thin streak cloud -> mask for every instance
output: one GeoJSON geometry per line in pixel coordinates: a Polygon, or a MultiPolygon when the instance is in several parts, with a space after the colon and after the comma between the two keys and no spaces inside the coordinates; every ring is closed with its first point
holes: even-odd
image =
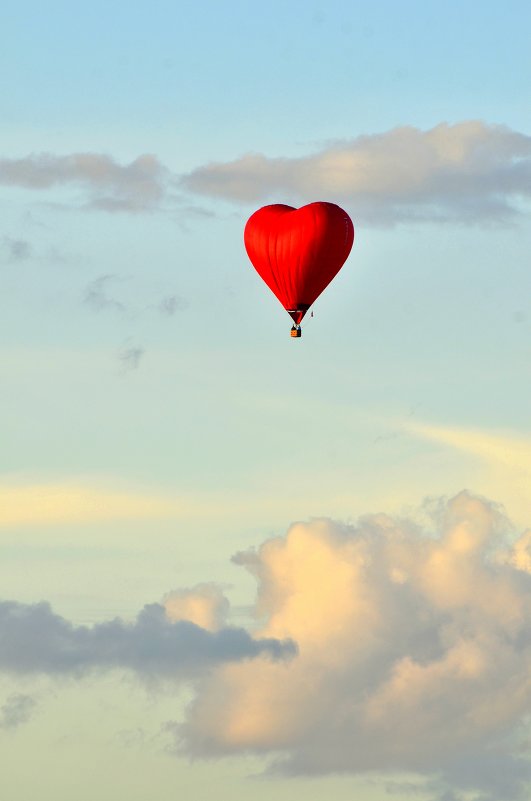
{"type": "Polygon", "coordinates": [[[488,432],[480,429],[469,429],[457,427],[449,427],[410,422],[403,425],[406,431],[418,437],[452,447],[464,453],[479,457],[483,461],[492,467],[508,469],[514,473],[527,475],[531,474],[531,439],[507,433],[488,432]]]}
{"type": "Polygon", "coordinates": [[[160,495],[139,491],[120,490],[65,482],[57,483],[18,485],[0,484],[0,529],[4,528],[97,522],[99,521],[178,518],[190,512],[188,505],[169,496],[160,495]]]}

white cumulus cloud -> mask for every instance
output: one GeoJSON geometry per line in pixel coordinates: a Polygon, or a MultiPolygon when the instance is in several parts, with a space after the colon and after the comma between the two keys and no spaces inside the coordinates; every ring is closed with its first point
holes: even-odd
{"type": "Polygon", "coordinates": [[[256,636],[297,642],[298,657],[278,663],[259,657],[251,662],[217,666],[201,682],[185,723],[179,727],[180,749],[196,757],[251,752],[271,757],[270,770],[291,774],[322,774],[340,772],[383,774],[417,773],[436,797],[509,800],[525,798],[531,767],[525,752],[525,722],[531,710],[531,542],[529,533],[511,537],[510,523],[495,505],[464,492],[449,501],[432,505],[430,523],[423,530],[416,521],[378,514],[363,518],[354,526],[323,519],[293,525],[285,536],[267,540],[258,550],[236,555],[235,560],[257,577],[258,593],[254,611],[258,626],[256,636]]]}
{"type": "Polygon", "coordinates": [[[173,622],[187,620],[209,631],[218,631],[225,623],[229,610],[229,602],[218,585],[211,583],[204,583],[192,588],[187,588],[175,590],[167,594],[163,600],[163,604],[167,618],[173,622]]]}

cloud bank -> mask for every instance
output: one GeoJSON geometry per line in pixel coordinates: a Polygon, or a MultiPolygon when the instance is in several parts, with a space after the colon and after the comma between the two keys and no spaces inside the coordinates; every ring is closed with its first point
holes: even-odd
{"type": "Polygon", "coordinates": [[[495,505],[464,492],[450,501],[431,504],[429,522],[424,528],[412,520],[391,518],[382,514],[365,517],[354,527],[323,519],[293,525],[285,536],[266,541],[258,550],[236,555],[235,561],[257,577],[258,591],[254,613],[260,626],[257,637],[296,641],[299,655],[291,661],[275,663],[260,657],[251,662],[218,666],[200,684],[186,721],[178,727],[178,749],[196,758],[250,752],[271,757],[270,771],[291,775],[312,775],[338,772],[394,775],[410,771],[424,778],[423,790],[438,798],[509,801],[528,798],[526,787],[531,777],[531,763],[527,757],[525,722],[531,711],[531,532],[526,532],[510,545],[510,523],[495,505]]]}
{"type": "Polygon", "coordinates": [[[384,225],[407,222],[505,223],[518,216],[521,202],[531,200],[531,137],[499,125],[489,125],[480,121],[467,121],[452,125],[444,123],[426,131],[410,126],[399,127],[384,133],[360,136],[335,142],[313,154],[297,158],[271,158],[259,153],[250,153],[230,162],[215,162],[199,167],[182,178],[183,185],[191,192],[241,203],[292,202],[305,203],[320,199],[346,203],[355,219],[365,224],[384,225]]]}
{"type": "Polygon", "coordinates": [[[153,155],[142,154],[128,164],[121,164],[108,155],[99,153],[77,153],[62,155],[48,153],[32,154],[20,159],[0,159],[0,185],[43,191],[66,187],[79,190],[81,207],[106,211],[147,212],[165,209],[170,201],[181,203],[181,214],[206,217],[212,213],[175,196],[176,187],[192,194],[253,206],[274,202],[301,204],[321,199],[345,204],[357,222],[367,225],[391,226],[398,223],[447,222],[465,224],[507,224],[517,219],[531,199],[531,137],[502,125],[493,125],[480,121],[464,121],[451,125],[444,122],[426,131],[410,126],[401,126],[385,132],[341,139],[328,144],[316,152],[297,158],[274,158],[253,151],[229,162],[210,162],[180,176],[172,172],[153,155]]]}
{"type": "Polygon", "coordinates": [[[167,191],[168,171],[154,155],[142,154],[128,164],[120,164],[108,155],[95,153],[78,153],[62,156],[49,153],[32,154],[20,159],[0,159],[0,185],[10,186],[42,191],[69,186],[82,191],[86,198],[86,207],[112,212],[116,211],[143,212],[154,210],[159,206],[167,191]]]}
{"type": "MultiPolygon", "coordinates": [[[[257,549],[237,554],[233,559],[257,579],[253,629],[230,627],[230,605],[218,586],[208,583],[168,593],[160,604],[145,605],[134,621],[112,620],[80,627],[53,612],[49,605],[0,601],[0,671],[16,677],[39,675],[80,678],[92,671],[128,670],[145,680],[193,680],[194,696],[183,721],[169,722],[164,729],[175,735],[177,752],[198,759],[250,753],[266,758],[268,773],[292,776],[348,773],[372,777],[385,791],[439,801],[527,801],[531,782],[528,723],[531,707],[531,529],[517,535],[500,507],[465,491],[450,500],[429,500],[417,517],[395,518],[382,514],[367,515],[351,526],[325,518],[293,524],[285,535],[269,539],[257,549]],[[413,777],[410,786],[399,780],[405,774],[413,777]]],[[[0,708],[1,727],[13,729],[29,717],[34,705],[30,696],[14,696],[0,708]]]]}
{"type": "MultiPolygon", "coordinates": [[[[13,601],[2,601],[0,605],[0,670],[18,676],[33,674],[81,676],[91,670],[127,669],[148,678],[194,678],[203,671],[223,662],[252,659],[262,656],[273,660],[293,657],[296,652],[295,643],[271,638],[254,638],[244,629],[235,627],[205,628],[176,614],[174,607],[169,615],[162,604],[145,605],[134,622],[126,622],[118,618],[89,627],[75,625],[53,612],[48,603],[24,604],[13,601]]],[[[204,593],[204,588],[197,591],[181,591],[181,598],[188,597],[189,605],[195,597],[199,605],[204,593]]]]}

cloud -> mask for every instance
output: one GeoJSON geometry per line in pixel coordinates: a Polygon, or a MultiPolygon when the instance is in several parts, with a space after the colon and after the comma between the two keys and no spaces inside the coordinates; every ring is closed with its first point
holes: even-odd
{"type": "Polygon", "coordinates": [[[166,615],[170,621],[188,620],[210,631],[217,631],[223,626],[229,611],[229,603],[217,584],[207,583],[199,585],[192,589],[180,589],[167,594],[163,600],[166,615]]]}
{"type": "Polygon", "coordinates": [[[116,276],[108,274],[100,276],[89,283],[84,292],[83,299],[84,303],[95,311],[112,310],[123,312],[126,308],[123,303],[110,295],[108,290],[109,284],[116,280],[116,276]]]}
{"type": "Polygon", "coordinates": [[[3,237],[2,242],[3,249],[6,254],[5,260],[9,263],[18,263],[28,260],[32,254],[32,245],[26,240],[16,239],[9,237],[3,237]]]}
{"type": "Polygon", "coordinates": [[[364,224],[387,225],[406,222],[506,223],[519,215],[519,203],[531,200],[531,137],[504,126],[490,125],[480,121],[466,121],[452,125],[442,123],[427,131],[410,126],[399,127],[380,134],[365,135],[332,143],[316,153],[298,158],[271,158],[259,153],[249,153],[231,162],[214,162],[197,168],[182,178],[183,186],[190,191],[202,195],[253,204],[278,201],[307,203],[317,198],[346,203],[356,219],[364,224]]]}
{"type": "Polygon", "coordinates": [[[36,701],[30,696],[23,694],[14,694],[9,696],[0,708],[0,729],[7,730],[12,730],[29,721],[36,705],[36,701]]]}
{"type": "Polygon", "coordinates": [[[0,185],[14,186],[37,191],[70,186],[83,191],[89,197],[84,204],[89,208],[107,211],[145,212],[158,208],[166,195],[169,175],[168,171],[155,156],[148,154],[141,155],[128,164],[122,165],[109,156],[96,153],[76,153],[64,156],[60,156],[49,153],[40,153],[17,159],[0,159],[0,185]]]}
{"type": "Polygon", "coordinates": [[[118,356],[119,361],[124,372],[127,372],[138,369],[141,360],[145,353],[145,350],[141,347],[128,347],[121,350],[118,356]]]}
{"type": "MultiPolygon", "coordinates": [[[[139,304],[130,298],[126,301],[123,296],[128,294],[122,286],[122,298],[116,297],[116,292],[112,290],[116,285],[125,281],[130,285],[131,281],[129,277],[112,274],[103,274],[89,282],[83,293],[83,303],[95,312],[112,311],[137,316],[148,311],[155,311],[166,317],[172,317],[179,312],[186,310],[189,306],[189,301],[177,294],[168,294],[149,304],[139,304]]],[[[153,290],[148,286],[142,286],[139,290],[145,300],[149,294],[153,294],[153,290]]]]}
{"type": "Polygon", "coordinates": [[[170,202],[179,204],[181,215],[203,219],[212,215],[212,211],[191,205],[186,197],[174,194],[178,187],[192,194],[249,204],[284,201],[292,203],[306,203],[319,198],[346,204],[357,221],[367,225],[392,225],[402,222],[447,222],[467,224],[506,224],[516,220],[531,197],[531,137],[507,127],[473,120],[454,124],[442,123],[426,131],[410,126],[401,126],[383,133],[363,135],[330,143],[314,153],[296,158],[276,157],[250,152],[230,162],[214,162],[203,165],[182,176],[175,175],[153,155],[143,154],[127,164],[120,164],[110,156],[100,153],[32,154],[20,159],[0,159],[0,185],[19,187],[34,191],[46,191],[68,187],[81,191],[80,207],[111,212],[146,212],[163,209],[170,202]]]}
{"type": "Polygon", "coordinates": [[[163,314],[172,318],[177,312],[185,310],[189,307],[188,301],[181,297],[175,294],[173,295],[169,295],[162,298],[158,306],[158,310],[163,314]]]}
{"type": "Polygon", "coordinates": [[[248,663],[219,666],[201,681],[185,722],[177,727],[180,751],[197,758],[249,752],[271,757],[269,771],[292,775],[347,773],[372,775],[413,773],[424,779],[423,789],[438,798],[526,799],[525,785],[531,778],[531,765],[519,741],[531,706],[531,541],[527,533],[510,545],[510,523],[495,504],[463,492],[450,500],[431,505],[429,521],[422,528],[417,521],[378,514],[362,517],[355,526],[324,519],[294,524],[284,536],[268,540],[257,550],[239,554],[233,559],[256,576],[258,591],[254,612],[258,626],[257,636],[297,642],[298,657],[279,664],[260,658],[248,663]]]}
{"type": "Polygon", "coordinates": [[[13,601],[1,601],[0,606],[0,670],[19,676],[28,674],[67,675],[78,677],[91,670],[126,669],[150,678],[195,678],[198,672],[220,663],[264,657],[274,660],[282,660],[295,654],[294,643],[271,638],[254,638],[243,628],[225,627],[213,632],[187,620],[170,620],[162,604],[146,605],[131,624],[118,618],[89,627],[75,625],[53,612],[48,603],[24,604],[13,601]]]}

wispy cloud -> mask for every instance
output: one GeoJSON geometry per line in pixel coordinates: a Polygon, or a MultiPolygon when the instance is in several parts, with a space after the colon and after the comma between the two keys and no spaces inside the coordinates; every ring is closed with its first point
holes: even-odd
{"type": "Polygon", "coordinates": [[[102,274],[91,280],[86,286],[83,292],[82,301],[89,308],[96,312],[111,311],[122,313],[126,313],[130,316],[137,316],[144,313],[154,311],[165,317],[173,317],[178,313],[189,308],[189,303],[185,298],[175,292],[161,295],[161,291],[146,285],[139,287],[132,276],[112,274],[102,274]],[[154,297],[152,301],[148,303],[144,302],[150,296],[154,297]],[[138,301],[139,293],[143,299],[143,304],[138,301]]]}
{"type": "Polygon", "coordinates": [[[174,295],[168,295],[162,298],[157,307],[157,308],[163,315],[172,317],[178,312],[186,310],[189,306],[188,301],[181,296],[173,294],[174,295]]]}
{"type": "Polygon", "coordinates": [[[111,295],[109,288],[112,283],[117,280],[117,276],[106,274],[98,277],[90,282],[85,289],[83,296],[83,302],[95,311],[112,310],[123,312],[126,308],[125,304],[120,301],[111,295]]]}
{"type": "Polygon", "coordinates": [[[22,262],[28,260],[32,254],[32,245],[26,240],[4,236],[0,241],[0,247],[4,254],[3,260],[12,264],[22,262]]]}
{"type": "Polygon", "coordinates": [[[37,704],[34,698],[25,694],[14,694],[9,696],[0,708],[0,729],[7,730],[15,730],[21,725],[29,721],[37,704]]]}
{"type": "Polygon", "coordinates": [[[136,370],[139,368],[141,360],[145,353],[144,348],[137,346],[130,346],[122,349],[118,355],[118,359],[123,372],[128,372],[136,370]]]}
{"type": "Polygon", "coordinates": [[[191,192],[247,204],[276,200],[307,202],[320,198],[346,203],[356,219],[366,224],[391,225],[400,222],[504,223],[518,217],[520,200],[531,200],[531,137],[500,125],[489,125],[480,121],[467,121],[452,125],[444,123],[426,131],[410,126],[399,127],[384,133],[360,136],[335,142],[315,153],[297,158],[271,158],[259,153],[250,153],[230,162],[215,162],[199,167],[182,178],[183,185],[191,192]]]}

